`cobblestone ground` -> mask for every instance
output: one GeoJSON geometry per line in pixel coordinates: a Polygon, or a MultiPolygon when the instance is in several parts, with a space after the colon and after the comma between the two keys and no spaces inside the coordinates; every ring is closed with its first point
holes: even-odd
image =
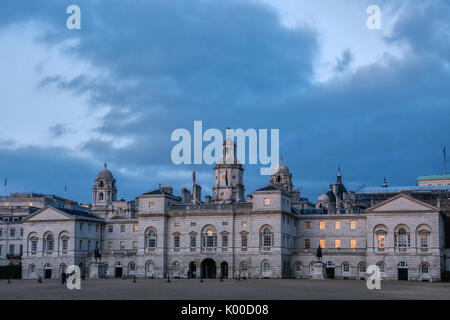
{"type": "Polygon", "coordinates": [[[174,279],[169,283],[163,279],[137,279],[135,284],[132,279],[89,279],[81,281],[81,290],[69,290],[57,280],[44,280],[41,284],[34,280],[11,280],[11,284],[4,280],[0,280],[0,299],[72,299],[77,300],[90,299],[194,299],[227,299],[238,300],[245,299],[254,300],[277,299],[348,299],[352,300],[363,299],[389,299],[450,299],[450,283],[433,282],[382,281],[381,290],[368,290],[365,281],[357,280],[309,280],[287,279],[243,280],[226,280],[206,279],[203,283],[196,279],[174,279]]]}

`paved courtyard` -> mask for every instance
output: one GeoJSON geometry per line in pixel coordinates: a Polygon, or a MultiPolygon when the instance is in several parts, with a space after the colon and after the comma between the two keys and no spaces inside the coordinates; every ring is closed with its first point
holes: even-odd
{"type": "Polygon", "coordinates": [[[81,290],[69,290],[57,280],[44,280],[41,284],[34,280],[12,280],[8,285],[7,280],[0,280],[0,299],[142,299],[234,299],[239,300],[244,299],[255,300],[278,299],[348,299],[352,300],[363,299],[450,299],[450,283],[433,282],[382,281],[381,290],[368,290],[365,281],[359,280],[309,280],[287,279],[245,280],[240,281],[231,279],[222,281],[214,279],[207,279],[203,283],[195,279],[174,279],[169,283],[163,279],[137,279],[135,284],[132,279],[89,279],[81,281],[81,290]]]}

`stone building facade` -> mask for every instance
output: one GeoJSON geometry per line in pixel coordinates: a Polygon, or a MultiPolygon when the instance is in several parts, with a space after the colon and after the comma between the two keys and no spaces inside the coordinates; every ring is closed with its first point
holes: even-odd
{"type": "Polygon", "coordinates": [[[107,166],[96,177],[92,191],[92,203],[88,208],[68,203],[59,207],[47,204],[19,221],[23,231],[22,278],[57,277],[71,264],[79,265],[86,277],[99,267],[93,254],[96,248],[101,252],[101,273],[93,276],[121,277],[130,276],[144,277],[271,278],[307,278],[311,276],[317,248],[322,248],[327,278],[365,279],[368,265],[378,265],[385,279],[439,280],[441,271],[449,268],[448,251],[448,233],[450,188],[441,186],[438,193],[427,187],[404,188],[393,190],[385,186],[382,193],[369,189],[352,192],[345,189],[339,169],[335,184],[330,186],[329,191],[319,196],[315,204],[300,196],[300,191],[293,188],[292,175],[282,160],[275,169],[266,186],[245,197],[244,190],[244,169],[230,150],[235,150],[234,142],[226,140],[224,144],[224,156],[214,169],[213,195],[201,199],[201,187],[194,182],[191,192],[184,187],[180,196],[175,195],[171,187],[162,187],[142,194],[132,201],[118,200],[116,181],[107,166]]]}

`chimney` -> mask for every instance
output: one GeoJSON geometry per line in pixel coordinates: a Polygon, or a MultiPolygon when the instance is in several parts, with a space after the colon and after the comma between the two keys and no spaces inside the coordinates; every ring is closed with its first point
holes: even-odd
{"type": "Polygon", "coordinates": [[[300,190],[293,190],[292,189],[291,194],[292,203],[299,203],[300,201],[300,190]]]}
{"type": "Polygon", "coordinates": [[[211,196],[207,195],[205,197],[205,203],[208,203],[206,204],[211,203],[211,196]]]}
{"type": "Polygon", "coordinates": [[[189,203],[191,200],[191,196],[190,191],[186,188],[182,188],[182,203],[189,203]]]}
{"type": "Polygon", "coordinates": [[[199,202],[201,202],[201,186],[196,184],[194,186],[193,195],[193,199],[194,203],[199,202]]]}

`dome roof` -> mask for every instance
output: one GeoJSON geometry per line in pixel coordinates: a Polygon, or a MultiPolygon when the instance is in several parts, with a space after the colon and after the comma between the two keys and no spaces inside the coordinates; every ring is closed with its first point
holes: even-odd
{"type": "Polygon", "coordinates": [[[113,175],[111,171],[107,169],[107,163],[104,164],[104,169],[98,173],[97,179],[101,179],[101,178],[109,180],[114,180],[114,179],[113,175]]]}
{"type": "Polygon", "coordinates": [[[317,202],[325,202],[325,201],[329,202],[330,198],[329,197],[326,193],[324,193],[320,195],[317,200],[319,201],[317,202]]]}
{"type": "Polygon", "coordinates": [[[289,175],[289,169],[282,161],[282,157],[280,157],[280,161],[275,168],[272,174],[272,175],[277,174],[285,174],[289,175]]]}

